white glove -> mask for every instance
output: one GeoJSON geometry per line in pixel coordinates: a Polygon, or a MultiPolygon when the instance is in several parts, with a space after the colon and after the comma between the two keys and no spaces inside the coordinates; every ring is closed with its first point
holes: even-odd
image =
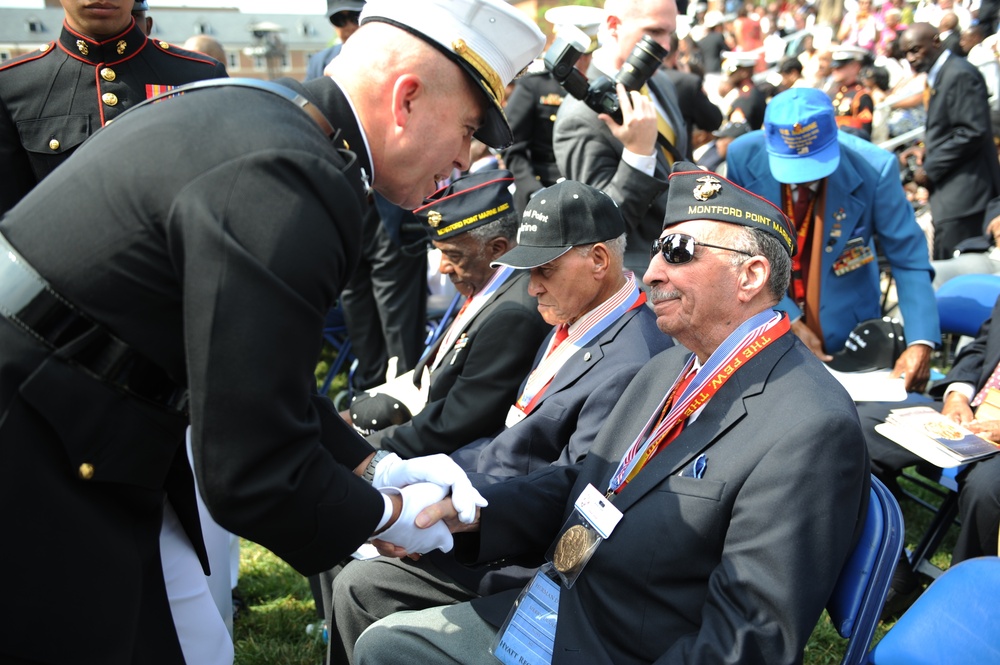
{"type": "Polygon", "coordinates": [[[470,524],[475,521],[477,507],[484,507],[489,504],[472,485],[465,472],[448,455],[438,454],[403,460],[393,453],[384,457],[375,468],[372,485],[377,489],[388,487],[404,487],[417,482],[430,482],[451,490],[452,501],[461,523],[470,524]]]}
{"type": "Polygon", "coordinates": [[[453,546],[453,536],[443,520],[425,529],[416,527],[415,520],[421,510],[447,496],[447,489],[429,482],[423,482],[409,485],[401,489],[386,487],[379,490],[382,494],[398,494],[402,496],[403,503],[400,515],[392,525],[373,537],[393,544],[403,548],[410,554],[421,554],[437,549],[447,553],[453,546]]]}

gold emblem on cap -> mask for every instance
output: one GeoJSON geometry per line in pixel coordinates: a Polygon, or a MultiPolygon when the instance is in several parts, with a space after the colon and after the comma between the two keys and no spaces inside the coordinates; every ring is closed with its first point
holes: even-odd
{"type": "Polygon", "coordinates": [[[462,38],[452,41],[452,47],[455,53],[475,69],[485,80],[481,82],[494,100],[498,105],[503,102],[506,90],[497,72],[486,60],[472,49],[468,45],[462,38]]]}
{"type": "Polygon", "coordinates": [[[77,40],[76,45],[80,53],[85,56],[89,54],[89,50],[88,46],[84,40],[77,40]]]}
{"type": "Polygon", "coordinates": [[[117,96],[113,93],[106,93],[102,95],[102,100],[106,105],[110,106],[114,106],[118,104],[118,100],[117,96]]]}
{"type": "Polygon", "coordinates": [[[123,40],[117,41],[116,48],[117,54],[121,55],[124,53],[127,47],[127,43],[123,40]]]}
{"type": "Polygon", "coordinates": [[[440,212],[431,210],[427,217],[428,223],[431,227],[436,229],[440,224],[444,220],[440,212]]]}
{"type": "Polygon", "coordinates": [[[102,68],[100,72],[100,76],[106,81],[110,82],[116,80],[116,74],[113,69],[109,68],[102,68]]]}
{"type": "Polygon", "coordinates": [[[51,139],[48,145],[49,145],[50,149],[54,151],[58,150],[60,146],[60,142],[56,139],[55,138],[51,139]]]}
{"type": "Polygon", "coordinates": [[[707,175],[696,179],[699,185],[694,188],[693,193],[694,197],[700,201],[706,201],[713,197],[721,191],[722,187],[721,181],[711,175],[707,175]]]}

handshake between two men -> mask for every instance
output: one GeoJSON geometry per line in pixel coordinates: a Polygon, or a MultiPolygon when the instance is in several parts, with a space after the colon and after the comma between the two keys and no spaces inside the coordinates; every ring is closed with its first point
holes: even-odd
{"type": "Polygon", "coordinates": [[[372,478],[372,486],[382,494],[386,501],[386,514],[371,540],[382,555],[396,557],[421,554],[437,549],[447,552],[453,548],[452,528],[459,530],[461,525],[474,525],[477,521],[479,509],[488,503],[474,487],[464,471],[448,455],[438,454],[404,460],[393,452],[377,461],[372,478]]]}

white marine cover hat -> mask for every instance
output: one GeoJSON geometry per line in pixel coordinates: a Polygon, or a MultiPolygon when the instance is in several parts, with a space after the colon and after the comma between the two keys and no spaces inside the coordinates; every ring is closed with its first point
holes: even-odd
{"type": "Polygon", "coordinates": [[[475,134],[476,138],[492,148],[505,148],[514,141],[502,107],[507,85],[541,52],[546,38],[526,14],[502,0],[369,0],[360,17],[361,26],[370,21],[385,22],[409,32],[434,46],[462,68],[482,90],[488,101],[485,122],[475,134]]]}

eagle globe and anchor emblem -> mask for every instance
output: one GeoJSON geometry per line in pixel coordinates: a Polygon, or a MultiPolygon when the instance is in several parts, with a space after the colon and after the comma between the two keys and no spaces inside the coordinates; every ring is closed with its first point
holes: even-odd
{"type": "Polygon", "coordinates": [[[722,187],[721,181],[715,177],[710,175],[706,175],[697,179],[699,185],[694,188],[693,193],[694,197],[700,201],[706,201],[713,197],[721,191],[722,187]]]}

